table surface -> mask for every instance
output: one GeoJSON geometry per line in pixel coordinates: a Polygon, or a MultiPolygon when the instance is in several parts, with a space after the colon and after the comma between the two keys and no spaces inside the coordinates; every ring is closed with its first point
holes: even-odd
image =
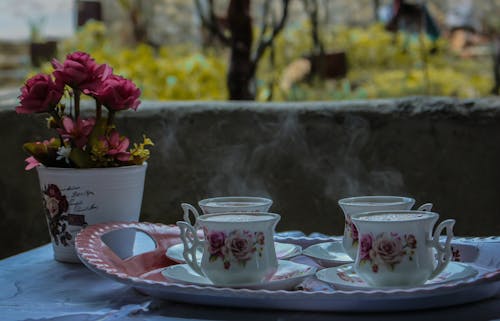
{"type": "Polygon", "coordinates": [[[54,260],[52,246],[49,244],[0,261],[0,320],[70,320],[74,321],[105,320],[264,320],[371,320],[375,319],[412,321],[424,319],[433,320],[500,320],[500,292],[493,298],[479,302],[452,307],[428,310],[391,313],[349,313],[265,310],[226,308],[193,305],[160,300],[141,294],[130,287],[99,276],[81,264],[60,263],[54,260]]]}

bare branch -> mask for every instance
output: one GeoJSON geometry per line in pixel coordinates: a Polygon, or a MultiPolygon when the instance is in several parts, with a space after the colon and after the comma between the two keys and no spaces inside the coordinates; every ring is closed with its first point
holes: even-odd
{"type": "MultiPolygon", "coordinates": [[[[261,36],[259,39],[259,43],[253,58],[252,62],[255,67],[261,58],[265,51],[272,43],[275,39],[277,35],[281,32],[284,26],[287,19],[288,13],[289,0],[282,0],[283,4],[282,9],[282,14],[281,19],[278,23],[273,26],[272,34],[266,39],[265,38],[262,30],[261,32],[261,36]]],[[[264,20],[268,17],[263,17],[264,20]]],[[[267,25],[263,24],[265,25],[267,29],[267,25]]]]}
{"type": "Polygon", "coordinates": [[[207,17],[203,11],[201,2],[199,2],[203,0],[194,0],[196,9],[202,23],[203,27],[207,29],[214,35],[220,39],[225,45],[229,45],[231,40],[224,32],[221,28],[218,22],[215,14],[213,0],[208,0],[208,15],[207,17]]]}
{"type": "Polygon", "coordinates": [[[262,20],[259,37],[258,39],[264,39],[265,35],[266,32],[269,27],[268,21],[267,17],[269,12],[270,6],[271,1],[264,1],[262,5],[262,20]]]}
{"type": "Polygon", "coordinates": [[[316,55],[318,54],[322,56],[324,55],[324,47],[319,34],[319,0],[302,0],[304,8],[308,15],[311,25],[311,37],[313,41],[313,54],[316,55]]]}

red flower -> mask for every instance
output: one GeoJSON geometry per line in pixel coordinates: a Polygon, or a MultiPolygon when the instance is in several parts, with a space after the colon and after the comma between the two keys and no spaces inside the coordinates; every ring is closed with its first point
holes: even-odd
{"type": "Polygon", "coordinates": [[[48,74],[38,74],[27,80],[25,84],[21,89],[21,94],[19,97],[21,105],[16,107],[16,112],[20,114],[25,114],[47,112],[53,107],[57,105],[61,98],[63,93],[63,86],[56,84],[48,74]]]}
{"type": "Polygon", "coordinates": [[[75,122],[69,117],[64,117],[62,121],[63,128],[57,129],[62,138],[67,139],[72,139],[74,142],[76,147],[81,148],[87,144],[89,135],[92,131],[95,124],[95,118],[84,119],[78,118],[75,122]]]}
{"type": "Polygon", "coordinates": [[[112,75],[103,81],[102,86],[94,94],[97,100],[109,109],[116,111],[128,109],[130,108],[136,110],[140,103],[139,97],[141,93],[140,89],[131,81],[120,76],[112,75]]]}
{"type": "Polygon", "coordinates": [[[107,150],[106,155],[109,155],[120,161],[126,161],[130,160],[130,152],[126,152],[129,145],[129,138],[119,135],[118,131],[112,130],[110,134],[107,137],[101,138],[101,142],[107,150]]]}
{"type": "Polygon", "coordinates": [[[112,68],[105,64],[101,65],[97,64],[89,54],[81,52],[75,52],[67,55],[66,59],[62,64],[54,58],[52,61],[52,65],[55,69],[54,74],[56,81],[68,85],[73,88],[79,88],[87,94],[95,91],[99,87],[103,80],[107,78],[112,72],[112,68]]]}

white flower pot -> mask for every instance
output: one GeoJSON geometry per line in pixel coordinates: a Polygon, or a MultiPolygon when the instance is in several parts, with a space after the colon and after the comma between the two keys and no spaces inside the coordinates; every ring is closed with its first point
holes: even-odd
{"type": "MultiPolygon", "coordinates": [[[[81,262],[75,253],[74,243],[76,235],[85,226],[99,223],[117,221],[138,222],[140,214],[147,163],[142,165],[105,168],[77,169],[73,168],[58,168],[39,166],[37,168],[42,195],[43,205],[47,220],[56,260],[64,262],[81,262]]],[[[135,233],[131,230],[126,230],[115,233],[106,239],[106,243],[118,256],[125,258],[132,255],[135,233]]]]}

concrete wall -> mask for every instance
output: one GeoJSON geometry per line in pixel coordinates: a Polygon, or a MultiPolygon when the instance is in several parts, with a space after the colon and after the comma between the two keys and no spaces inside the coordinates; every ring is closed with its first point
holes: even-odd
{"type": "MultiPolygon", "coordinates": [[[[343,217],[336,202],[341,197],[370,194],[408,195],[417,199],[417,203],[432,202],[443,218],[457,217],[456,235],[500,235],[500,207],[497,203],[500,190],[500,100],[490,99],[472,101],[419,97],[396,100],[270,104],[220,102],[144,102],[138,112],[125,112],[118,118],[120,131],[137,138],[146,132],[156,143],[149,162],[141,221],[173,223],[181,218],[180,202],[196,203],[201,198],[222,195],[255,195],[271,197],[275,201],[272,210],[283,215],[277,230],[298,230],[340,234],[343,229],[343,217]]],[[[44,121],[40,115],[16,115],[11,104],[4,104],[0,109],[0,136],[2,140],[0,155],[4,171],[0,178],[0,258],[49,242],[49,238],[43,213],[36,171],[25,172],[21,144],[29,140],[47,138],[42,132],[44,121]]]]}

